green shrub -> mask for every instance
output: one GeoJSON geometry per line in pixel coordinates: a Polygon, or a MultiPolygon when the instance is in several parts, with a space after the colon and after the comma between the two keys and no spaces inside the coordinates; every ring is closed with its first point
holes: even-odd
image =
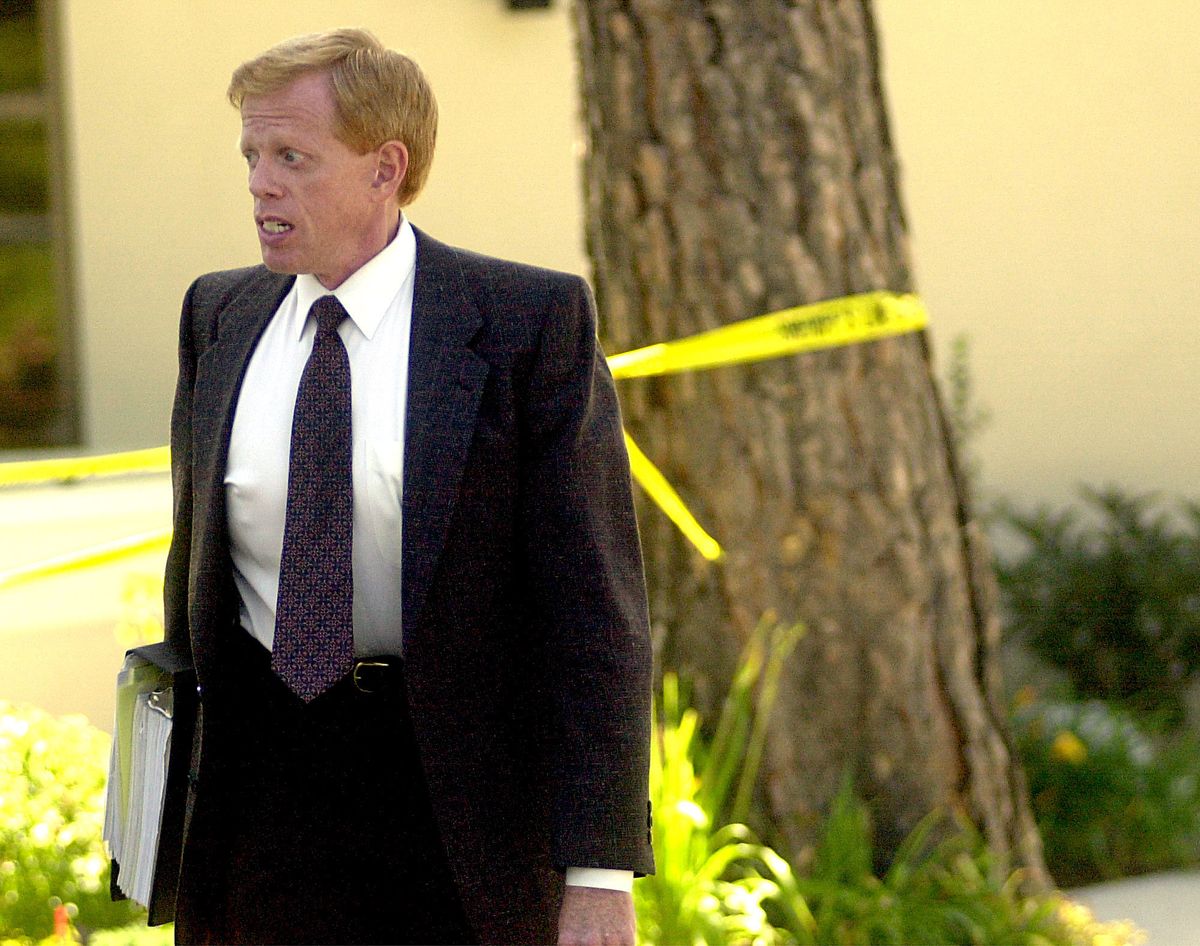
{"type": "Polygon", "coordinates": [[[121,927],[99,931],[89,938],[88,946],[174,946],[174,923],[153,927],[147,926],[144,921],[121,927]]]}
{"type": "Polygon", "coordinates": [[[1057,513],[1044,509],[1029,515],[1005,509],[1001,520],[1020,537],[1023,551],[996,566],[1005,602],[1008,631],[1067,676],[1078,699],[1105,698],[1149,717],[1169,729],[1177,729],[1185,720],[1185,695],[1200,670],[1200,505],[1186,504],[1182,518],[1160,511],[1150,497],[1130,497],[1116,489],[1083,491],[1088,508],[1082,516],[1075,508],[1057,513]]]}
{"type": "Polygon", "coordinates": [[[54,907],[66,903],[74,923],[82,932],[130,923],[142,912],[128,902],[112,903],[109,896],[109,870],[101,839],[105,787],[110,739],[78,716],[57,718],[31,707],[0,701],[0,939],[41,939],[52,934],[54,907]]]}
{"type": "Polygon", "coordinates": [[[780,942],[780,933],[767,920],[762,900],[777,891],[775,885],[763,878],[757,869],[767,852],[744,825],[731,820],[728,814],[745,811],[757,769],[767,720],[782,664],[798,637],[799,629],[769,628],[759,627],[743,654],[738,673],[726,699],[712,748],[707,751],[700,745],[698,712],[684,705],[676,675],[664,674],[661,699],[657,703],[651,755],[650,792],[654,810],[653,843],[656,854],[656,873],[635,882],[634,893],[640,943],[667,946],[738,943],[765,946],[780,942]]]}
{"type": "Polygon", "coordinates": [[[652,745],[651,792],[654,809],[653,841],[656,853],[656,874],[636,881],[634,891],[640,941],[645,944],[706,944],[751,943],[764,946],[777,942],[776,930],[767,923],[761,900],[775,890],[753,871],[760,848],[743,825],[718,826],[699,802],[699,782],[692,763],[698,718],[693,709],[677,714],[671,703],[677,684],[669,674],[664,681],[664,721],[652,745]]]}
{"type": "Polygon", "coordinates": [[[651,765],[657,874],[634,882],[639,940],[644,946],[691,946],[735,943],[750,946],[838,944],[1017,944],[1027,946],[1131,946],[1142,941],[1139,932],[1127,923],[1097,923],[1086,909],[1055,894],[1030,897],[1020,891],[1020,875],[1002,870],[970,826],[964,825],[937,844],[930,842],[939,819],[930,815],[901,846],[884,877],[875,876],[870,816],[847,783],[831,808],[810,872],[799,875],[777,852],[759,843],[745,826],[730,820],[745,809],[757,771],[766,721],[784,661],[797,637],[796,629],[759,629],[745,651],[710,747],[701,744],[697,712],[685,706],[676,676],[666,673],[657,710],[651,765]]]}
{"type": "Polygon", "coordinates": [[[1200,751],[1193,738],[1178,737],[1166,748],[1159,748],[1129,714],[1097,701],[1082,703],[1032,703],[1016,711],[1013,730],[1027,775],[1035,815],[1043,840],[1047,862],[1058,883],[1071,886],[1200,863],[1200,751]]]}
{"type": "Polygon", "coordinates": [[[767,855],[770,876],[778,885],[779,895],[767,903],[769,917],[787,930],[787,941],[805,945],[870,944],[893,946],[916,943],[938,946],[1009,944],[1016,946],[1120,946],[1140,942],[1140,933],[1127,923],[1098,924],[1087,910],[1057,895],[1027,896],[1020,891],[1020,874],[1003,871],[970,824],[962,824],[939,843],[929,841],[941,817],[929,815],[899,847],[888,871],[880,878],[872,872],[873,850],[869,811],[846,782],[831,808],[810,874],[798,876],[784,860],[772,852],[767,855]]]}

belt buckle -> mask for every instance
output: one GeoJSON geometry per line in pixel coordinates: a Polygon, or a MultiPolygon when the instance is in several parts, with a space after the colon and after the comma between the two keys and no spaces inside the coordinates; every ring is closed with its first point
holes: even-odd
{"type": "Polygon", "coordinates": [[[360,660],[355,662],[353,667],[351,676],[353,684],[358,691],[365,694],[371,694],[378,691],[367,684],[361,676],[361,671],[365,668],[374,668],[385,669],[391,665],[385,661],[360,660]]]}

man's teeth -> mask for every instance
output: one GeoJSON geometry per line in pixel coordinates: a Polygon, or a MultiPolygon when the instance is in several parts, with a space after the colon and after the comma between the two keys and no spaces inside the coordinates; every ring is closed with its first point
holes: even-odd
{"type": "Polygon", "coordinates": [[[291,229],[291,225],[286,223],[275,221],[265,221],[263,224],[263,229],[270,233],[280,233],[291,229]]]}

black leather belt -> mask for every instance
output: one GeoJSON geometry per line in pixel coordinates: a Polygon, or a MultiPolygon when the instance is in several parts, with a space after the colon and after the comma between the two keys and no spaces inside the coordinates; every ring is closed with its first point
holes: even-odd
{"type": "Polygon", "coordinates": [[[365,694],[374,694],[393,690],[401,684],[403,663],[400,657],[383,656],[355,660],[350,676],[351,681],[356,690],[365,694]]]}

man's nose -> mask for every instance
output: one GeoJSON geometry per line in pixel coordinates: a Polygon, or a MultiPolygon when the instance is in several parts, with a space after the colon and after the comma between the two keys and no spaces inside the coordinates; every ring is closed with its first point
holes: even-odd
{"type": "Polygon", "coordinates": [[[280,187],[278,181],[270,169],[270,162],[260,160],[250,169],[248,183],[251,194],[257,198],[280,195],[280,187]]]}

